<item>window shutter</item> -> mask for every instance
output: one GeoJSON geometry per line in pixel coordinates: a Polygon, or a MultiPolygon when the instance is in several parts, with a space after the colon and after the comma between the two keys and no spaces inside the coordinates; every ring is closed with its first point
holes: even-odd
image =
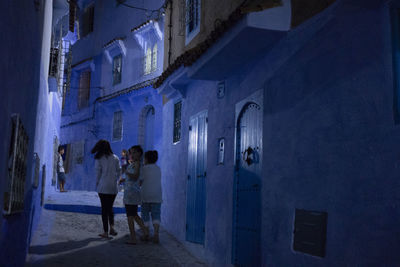
{"type": "Polygon", "coordinates": [[[182,102],[180,101],[174,105],[174,117],[173,142],[175,143],[179,141],[181,136],[181,110],[182,102]]]}
{"type": "Polygon", "coordinates": [[[114,56],[113,63],[113,85],[118,84],[121,82],[122,64],[122,57],[123,56],[119,55],[115,57],[114,56]]]}
{"type": "Polygon", "coordinates": [[[80,75],[79,85],[78,100],[78,109],[80,109],[88,106],[90,94],[90,86],[91,72],[89,71],[83,71],[80,75]]]}
{"type": "Polygon", "coordinates": [[[116,111],[118,112],[114,112],[113,123],[113,132],[112,137],[113,141],[118,141],[122,140],[122,111],[116,111]]]}

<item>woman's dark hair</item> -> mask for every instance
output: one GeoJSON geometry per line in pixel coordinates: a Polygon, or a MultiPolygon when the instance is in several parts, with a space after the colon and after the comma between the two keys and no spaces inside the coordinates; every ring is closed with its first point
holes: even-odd
{"type": "Polygon", "coordinates": [[[122,149],[122,151],[125,155],[126,157],[128,155],[128,151],[126,149],[122,149]]]}
{"type": "Polygon", "coordinates": [[[60,145],[59,147],[58,145],[58,152],[61,152],[59,151],[64,150],[64,146],[60,145]]]}
{"type": "Polygon", "coordinates": [[[102,139],[98,141],[92,149],[90,153],[95,154],[94,158],[97,159],[99,159],[104,155],[108,156],[113,154],[110,144],[107,140],[102,139]]]}
{"type": "Polygon", "coordinates": [[[133,147],[129,148],[129,153],[132,153],[133,150],[138,150],[136,151],[140,152],[140,156],[144,155],[143,154],[143,150],[141,146],[139,145],[134,145],[136,146],[131,146],[133,147]]]}
{"type": "Polygon", "coordinates": [[[158,152],[155,150],[151,151],[146,151],[144,157],[146,161],[147,164],[153,164],[157,162],[158,158],[158,152]]]}

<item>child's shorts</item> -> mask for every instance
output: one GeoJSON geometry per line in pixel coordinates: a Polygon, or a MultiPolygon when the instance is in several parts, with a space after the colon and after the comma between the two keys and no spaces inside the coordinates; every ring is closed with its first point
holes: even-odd
{"type": "Polygon", "coordinates": [[[65,174],[64,172],[57,172],[57,176],[59,181],[61,182],[65,182],[66,179],[65,174]]]}
{"type": "Polygon", "coordinates": [[[151,213],[151,217],[153,225],[154,224],[160,224],[161,218],[160,220],[161,210],[161,203],[142,203],[141,208],[141,212],[142,218],[144,222],[148,223],[150,219],[150,214],[148,213],[151,213]]]}
{"type": "Polygon", "coordinates": [[[133,205],[125,204],[126,213],[128,217],[133,216],[137,216],[138,205],[133,205]]]}

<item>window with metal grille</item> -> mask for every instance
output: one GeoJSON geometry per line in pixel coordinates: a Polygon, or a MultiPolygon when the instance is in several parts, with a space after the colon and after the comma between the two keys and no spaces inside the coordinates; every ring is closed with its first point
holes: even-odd
{"type": "Polygon", "coordinates": [[[90,85],[91,73],[88,69],[88,71],[85,71],[81,72],[79,81],[78,98],[78,109],[81,109],[88,106],[89,102],[90,92],[90,85]]]}
{"type": "Polygon", "coordinates": [[[83,164],[84,158],[84,154],[85,140],[81,140],[77,142],[71,144],[72,150],[71,148],[72,152],[73,164],[83,164]]]}
{"type": "Polygon", "coordinates": [[[186,0],[179,0],[179,23],[178,34],[179,36],[183,36],[185,35],[186,25],[186,0]]]}
{"type": "Polygon", "coordinates": [[[113,85],[119,84],[121,82],[122,64],[122,55],[119,55],[113,58],[113,67],[112,71],[113,75],[113,85]]]}
{"type": "Polygon", "coordinates": [[[43,165],[42,168],[42,180],[41,197],[41,201],[40,205],[43,206],[44,202],[45,189],[46,181],[46,165],[43,165]]]}
{"type": "Polygon", "coordinates": [[[81,32],[80,30],[81,36],[82,37],[84,37],[90,33],[93,32],[94,28],[94,4],[93,4],[88,7],[87,7],[82,15],[81,32]]]}
{"type": "Polygon", "coordinates": [[[33,187],[36,188],[38,187],[39,183],[40,166],[40,158],[38,154],[36,153],[34,153],[34,164],[35,162],[34,176],[33,187]]]}
{"type": "Polygon", "coordinates": [[[122,118],[122,111],[116,111],[118,112],[114,112],[113,121],[113,125],[112,140],[114,141],[118,141],[122,140],[123,123],[122,118]]]}
{"type": "Polygon", "coordinates": [[[200,12],[201,0],[186,0],[186,44],[192,40],[195,35],[199,32],[200,28],[200,12]]]}
{"type": "Polygon", "coordinates": [[[12,128],[8,162],[8,178],[5,183],[4,198],[4,205],[3,210],[4,214],[10,214],[23,211],[24,207],[25,184],[27,169],[28,143],[29,139],[20,119],[19,114],[13,114],[11,118],[12,128]]]}
{"type": "Polygon", "coordinates": [[[173,142],[176,143],[179,141],[180,141],[181,135],[181,113],[182,101],[180,101],[174,104],[174,119],[173,138],[173,142]]]}
{"type": "Polygon", "coordinates": [[[58,73],[58,59],[59,49],[55,47],[51,47],[50,50],[50,55],[49,72],[49,76],[54,77],[56,77],[58,73]]]}

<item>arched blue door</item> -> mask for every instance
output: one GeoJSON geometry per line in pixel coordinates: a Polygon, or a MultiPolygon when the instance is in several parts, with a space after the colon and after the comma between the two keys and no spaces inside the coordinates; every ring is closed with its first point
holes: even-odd
{"type": "Polygon", "coordinates": [[[262,141],[262,110],[260,106],[252,101],[244,105],[237,119],[236,146],[235,178],[234,183],[234,199],[233,244],[233,264],[243,266],[259,266],[261,258],[260,244],[261,224],[261,175],[262,171],[261,167],[262,141]]]}
{"type": "Polygon", "coordinates": [[[145,117],[145,127],[144,146],[144,151],[153,150],[154,150],[154,122],[155,112],[153,107],[150,107],[147,112],[147,113],[145,117]]]}

